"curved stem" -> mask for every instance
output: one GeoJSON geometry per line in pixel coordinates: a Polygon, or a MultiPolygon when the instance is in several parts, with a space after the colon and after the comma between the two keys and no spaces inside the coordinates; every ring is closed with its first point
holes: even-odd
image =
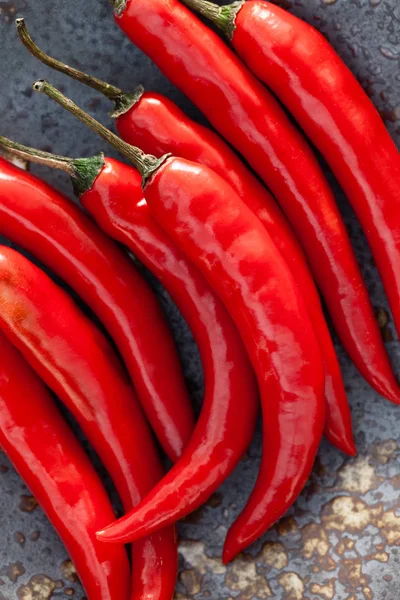
{"type": "Polygon", "coordinates": [[[17,157],[29,163],[33,162],[44,166],[61,170],[67,173],[71,177],[75,193],[79,196],[91,189],[95,181],[102,170],[105,162],[103,153],[89,158],[81,158],[71,159],[67,157],[57,155],[22,145],[0,135],[0,147],[6,150],[12,156],[17,157]]]}
{"type": "Polygon", "coordinates": [[[141,174],[144,185],[148,179],[165,161],[171,155],[166,155],[160,159],[146,154],[138,148],[130,145],[125,142],[115,134],[109,130],[79,107],[71,100],[54,87],[44,80],[39,80],[33,84],[33,89],[46,95],[50,98],[54,100],[109,143],[130,161],[134,164],[141,174]]]}
{"type": "Polygon", "coordinates": [[[185,5],[194,10],[206,18],[210,20],[227,35],[227,37],[231,40],[236,27],[235,23],[237,14],[246,0],[237,0],[229,4],[221,6],[215,4],[207,0],[181,0],[185,5]]]}
{"type": "Polygon", "coordinates": [[[103,94],[111,100],[117,102],[124,93],[121,89],[105,82],[93,76],[91,76],[56,59],[47,54],[39,48],[33,40],[28,31],[27,27],[23,18],[16,19],[16,28],[21,41],[31,54],[43,63],[51,68],[64,74],[82,83],[103,94]]]}
{"type": "Polygon", "coordinates": [[[8,153],[29,162],[32,162],[49,167],[58,169],[68,173],[71,177],[75,177],[74,163],[73,159],[53,154],[22,145],[0,135],[0,146],[8,151],[8,153]]]}

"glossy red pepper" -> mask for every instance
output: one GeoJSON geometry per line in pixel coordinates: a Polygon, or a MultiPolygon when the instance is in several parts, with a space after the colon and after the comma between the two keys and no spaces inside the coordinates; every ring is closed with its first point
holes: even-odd
{"type": "Polygon", "coordinates": [[[338,361],[322,309],[319,296],[302,250],[282,212],[271,195],[218,135],[189,119],[173,102],[161,94],[145,92],[140,86],[133,94],[124,92],[120,89],[65,64],[44,53],[31,38],[23,19],[17,19],[17,29],[21,40],[31,53],[45,64],[101,92],[114,101],[117,128],[122,138],[129,143],[139,145],[144,151],[159,157],[168,152],[186,159],[203,164],[211,168],[230,182],[241,198],[253,211],[262,222],[292,271],[301,290],[311,317],[324,358],[326,377],[327,416],[325,426],[325,435],[332,443],[351,456],[356,453],[352,433],[351,416],[338,361]]]}
{"type": "MultiPolygon", "coordinates": [[[[16,251],[6,247],[0,248],[0,329],[20,351],[27,361],[70,410],[112,477],[126,510],[136,505],[153,487],[163,475],[163,470],[149,429],[126,374],[105,337],[81,312],[67,294],[37,267],[16,251]]],[[[169,527],[131,547],[134,564],[131,600],[147,599],[172,600],[177,572],[177,543],[174,529],[169,527]]]]}
{"type": "Polygon", "coordinates": [[[359,83],[328,42],[317,30],[295,16],[268,2],[252,0],[221,7],[199,0],[185,0],[187,4],[204,9],[205,14],[211,10],[213,18],[229,36],[236,51],[255,74],[268,85],[288,108],[328,162],[357,214],[371,248],[388,297],[397,329],[400,334],[400,202],[399,197],[400,155],[379,114],[359,83]]]}
{"type": "MultiPolygon", "coordinates": [[[[325,417],[323,360],[312,324],[292,273],[262,224],[250,209],[243,203],[230,184],[209,168],[183,159],[167,156],[158,159],[125,142],[83,111],[46,81],[34,83],[34,89],[51,97],[121,151],[136,166],[143,178],[144,194],[154,217],[190,259],[196,264],[224,302],[240,332],[257,376],[263,408],[264,440],[263,455],[259,477],[246,507],[229,532],[223,560],[228,561],[239,551],[256,539],[288,509],[301,491],[310,473],[323,431],[325,417]]],[[[136,533],[133,527],[134,511],[98,534],[101,539],[112,541],[127,541],[134,538],[136,533]]],[[[156,515],[152,523],[137,523],[141,536],[162,526],[156,515]]]]}
{"type": "Polygon", "coordinates": [[[104,544],[97,540],[95,532],[113,518],[114,514],[110,502],[99,478],[82,448],[58,411],[46,388],[5,336],[0,333],[0,442],[1,446],[47,515],[65,545],[89,600],[129,600],[130,571],[127,556],[122,546],[104,544]]]}
{"type": "MultiPolygon", "coordinates": [[[[153,215],[184,252],[200,269],[223,300],[241,333],[258,379],[263,409],[263,458],[257,483],[244,510],[228,533],[223,560],[228,561],[263,533],[286,512],[301,491],[309,476],[322,434],[325,415],[323,398],[324,374],[320,352],[313,328],[293,277],[286,264],[260,222],[222,178],[207,168],[183,159],[169,158],[152,175],[145,188],[145,196],[153,215]]],[[[163,524],[156,516],[143,522],[139,507],[136,521],[134,511],[103,532],[100,538],[114,541],[126,541],[155,530],[163,524]]]]}
{"type": "MultiPolygon", "coordinates": [[[[81,210],[57,191],[30,174],[22,171],[0,157],[0,233],[30,252],[70,285],[100,319],[116,343],[128,368],[145,412],[163,447],[172,460],[177,460],[189,440],[194,427],[194,418],[173,339],[163,312],[153,292],[128,258],[93,223],[81,210]]],[[[94,171],[102,166],[101,157],[93,166],[94,171]]],[[[90,173],[84,172],[82,178],[89,177],[90,173]]]]}
{"type": "Polygon", "coordinates": [[[353,252],[348,235],[332,193],[317,161],[305,140],[292,124],[278,103],[215,33],[210,30],[185,7],[176,0],[114,0],[117,23],[130,39],[152,59],[166,76],[198,106],[218,131],[235,147],[240,151],[265,182],[285,212],[302,245],[317,282],[327,304],[333,321],[347,351],[364,377],[380,393],[396,403],[400,402],[399,388],[383,345],[372,307],[353,252]]]}
{"type": "Polygon", "coordinates": [[[145,515],[142,506],[143,524],[155,518],[173,523],[204,503],[235,467],[250,443],[254,432],[259,403],[257,387],[253,371],[239,335],[224,306],[195,265],[190,262],[152,217],[143,197],[140,174],[130,166],[108,158],[103,169],[89,190],[80,197],[82,204],[108,234],[127,246],[156,276],[170,294],[188,323],[199,349],[203,368],[205,391],[202,411],[193,435],[181,458],[169,472],[153,489],[144,501],[148,510],[145,515]]]}

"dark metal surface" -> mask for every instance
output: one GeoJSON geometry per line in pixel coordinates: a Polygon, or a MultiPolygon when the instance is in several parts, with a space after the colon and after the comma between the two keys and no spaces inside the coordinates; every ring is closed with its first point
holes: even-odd
{"type": "MultiPolygon", "coordinates": [[[[257,473],[261,449],[259,433],[248,454],[230,479],[206,506],[179,526],[181,566],[177,598],[240,600],[276,598],[282,600],[398,600],[400,584],[400,453],[399,409],[380,398],[365,384],[338,345],[353,414],[359,457],[349,460],[324,442],[321,447],[312,478],[288,516],[227,569],[219,560],[226,530],[245,502],[257,473]]],[[[141,81],[149,89],[165,92],[192,115],[201,118],[196,110],[167,82],[150,61],[129,43],[114,24],[107,0],[0,0],[0,133],[26,143],[72,156],[88,156],[102,149],[110,152],[98,138],[44,97],[31,93],[31,83],[39,77],[47,77],[93,114],[107,123],[108,104],[94,93],[49,71],[31,58],[18,42],[13,22],[17,16],[24,16],[36,41],[55,55],[125,88],[132,88],[141,81]]],[[[288,8],[322,30],[357,75],[380,110],[392,135],[400,144],[400,6],[398,0],[297,0],[285,3],[288,8]]],[[[0,599],[43,600],[50,598],[82,598],[83,594],[62,544],[4,455],[0,453],[0,599]]],[[[334,186],[375,306],[378,310],[387,346],[398,373],[400,369],[400,348],[391,320],[386,324],[387,304],[371,256],[359,227],[338,188],[334,186]]],[[[164,293],[159,290],[178,341],[190,388],[197,401],[201,396],[201,371],[195,347],[184,324],[164,293]]],[[[64,175],[36,167],[32,170],[71,195],[69,183],[64,175]]]]}

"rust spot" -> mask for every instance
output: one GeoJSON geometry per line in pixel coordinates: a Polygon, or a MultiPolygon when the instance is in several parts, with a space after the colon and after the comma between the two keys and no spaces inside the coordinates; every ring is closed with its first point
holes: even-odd
{"type": "Polygon", "coordinates": [[[64,594],[69,597],[71,597],[75,594],[75,590],[72,588],[67,588],[64,590],[64,594]]]}
{"type": "Polygon", "coordinates": [[[36,500],[33,496],[26,495],[22,495],[20,496],[19,509],[23,512],[30,513],[32,512],[37,508],[38,504],[36,500]]]}
{"type": "Polygon", "coordinates": [[[303,554],[305,558],[309,559],[316,555],[320,557],[326,556],[329,550],[330,546],[327,534],[321,525],[314,523],[304,526],[301,530],[301,534],[303,545],[303,554]]]}
{"type": "Polygon", "coordinates": [[[19,577],[23,575],[26,571],[25,568],[21,562],[17,561],[17,562],[9,564],[5,566],[0,570],[0,574],[8,578],[13,583],[17,582],[19,577]]]}
{"type": "Polygon", "coordinates": [[[358,457],[357,459],[348,462],[338,471],[338,481],[335,486],[335,489],[344,490],[353,493],[364,494],[372,490],[377,489],[378,483],[374,467],[369,464],[369,457],[358,457]]]}
{"type": "Polygon", "coordinates": [[[278,581],[284,590],[285,594],[282,600],[304,600],[304,596],[305,588],[303,581],[300,576],[296,573],[292,572],[288,572],[283,574],[278,577],[278,581]]]}
{"type": "Polygon", "coordinates": [[[265,577],[257,573],[255,563],[252,561],[247,561],[239,558],[233,562],[232,567],[226,574],[225,579],[225,585],[231,590],[240,592],[239,598],[242,600],[252,600],[256,597],[262,599],[266,599],[272,597],[272,592],[265,577]]]}
{"type": "Polygon", "coordinates": [[[383,563],[387,563],[389,559],[389,554],[386,552],[377,552],[375,553],[367,556],[365,560],[370,561],[376,560],[375,561],[383,563]]]}
{"type": "Polygon", "coordinates": [[[394,488],[396,489],[400,489],[400,474],[395,476],[391,479],[391,482],[394,488]]]}
{"type": "Polygon", "coordinates": [[[186,590],[188,595],[193,596],[201,592],[201,582],[202,578],[198,571],[192,569],[185,571],[181,572],[179,578],[186,590]]]}
{"type": "Polygon", "coordinates": [[[388,461],[396,457],[397,448],[397,444],[395,440],[390,439],[375,445],[372,452],[374,457],[382,464],[387,464],[388,461]]]}
{"type": "Polygon", "coordinates": [[[5,465],[0,465],[0,473],[4,474],[8,472],[9,471],[9,467],[5,465]]]}
{"type": "Polygon", "coordinates": [[[311,585],[310,589],[313,594],[319,596],[325,600],[333,600],[335,593],[335,579],[331,579],[326,581],[321,585],[315,583],[311,585]]]}
{"type": "Polygon", "coordinates": [[[323,508],[321,516],[325,526],[328,530],[334,530],[352,533],[363,531],[369,524],[373,524],[382,513],[382,505],[377,505],[373,507],[369,507],[357,497],[343,496],[338,496],[326,505],[323,508]]]}
{"type": "Polygon", "coordinates": [[[60,566],[60,570],[64,579],[68,581],[75,582],[79,581],[74,564],[72,562],[70,559],[68,559],[62,562],[60,566]]]}
{"type": "Polygon", "coordinates": [[[362,573],[362,562],[360,558],[354,559],[344,559],[341,561],[338,576],[339,582],[346,586],[350,586],[354,588],[364,587],[369,581],[368,577],[362,573]]]}
{"type": "Polygon", "coordinates": [[[376,525],[380,530],[380,534],[385,538],[387,543],[391,546],[400,546],[400,516],[396,516],[395,511],[391,510],[383,514],[379,520],[377,521],[376,525]]]}
{"type": "Polygon", "coordinates": [[[33,531],[29,536],[29,539],[34,542],[38,541],[40,537],[41,534],[40,531],[36,530],[37,531],[33,531]]]}
{"type": "Polygon", "coordinates": [[[363,595],[364,593],[365,600],[373,600],[373,593],[370,587],[365,587],[362,589],[363,595]]]}
{"type": "Polygon", "coordinates": [[[257,557],[262,563],[267,565],[275,569],[280,570],[288,566],[288,556],[285,547],[281,543],[277,542],[268,542],[263,545],[260,553],[257,557]]]}
{"type": "Polygon", "coordinates": [[[346,551],[350,551],[354,548],[355,544],[355,541],[347,537],[343,537],[339,542],[335,548],[336,553],[340,556],[342,556],[346,551]]]}
{"type": "Polygon", "coordinates": [[[16,541],[19,545],[24,546],[25,544],[26,539],[24,534],[21,532],[16,532],[14,537],[16,541]]]}
{"type": "Polygon", "coordinates": [[[17,591],[17,597],[21,600],[49,600],[52,596],[54,590],[63,586],[62,582],[58,581],[54,581],[45,575],[33,575],[29,581],[28,584],[20,586],[17,591]]]}
{"type": "Polygon", "coordinates": [[[186,540],[181,543],[179,547],[179,552],[184,559],[193,569],[197,570],[200,575],[204,575],[208,572],[215,574],[225,574],[227,569],[221,562],[220,560],[206,556],[204,543],[186,540]]]}
{"type": "Polygon", "coordinates": [[[276,527],[279,536],[287,536],[291,534],[296,532],[298,528],[295,519],[291,517],[287,517],[280,520],[276,527]]]}
{"type": "Polygon", "coordinates": [[[16,1],[8,1],[0,3],[0,22],[4,22],[8,24],[13,23],[17,12],[24,9],[26,5],[25,1],[18,0],[16,1]]]}

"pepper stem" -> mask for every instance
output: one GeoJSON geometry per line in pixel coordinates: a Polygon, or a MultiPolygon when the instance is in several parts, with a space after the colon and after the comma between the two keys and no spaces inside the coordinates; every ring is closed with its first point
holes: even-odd
{"type": "Polygon", "coordinates": [[[73,159],[66,157],[53,154],[20,144],[0,135],[0,147],[6,150],[12,156],[18,157],[24,161],[36,163],[47,167],[54,168],[64,171],[71,177],[75,192],[80,195],[89,190],[104,166],[104,158],[103,154],[98,155],[88,158],[83,158],[73,159]]]}
{"type": "Polygon", "coordinates": [[[222,30],[229,40],[232,39],[236,26],[235,21],[238,13],[245,1],[246,0],[237,0],[230,4],[222,6],[219,6],[207,0],[182,0],[183,3],[200,14],[213,22],[218,28],[222,30]]]}
{"type": "Polygon", "coordinates": [[[64,171],[72,177],[76,174],[73,169],[73,160],[66,157],[60,156],[22,145],[7,138],[0,135],[0,146],[12,155],[16,156],[21,159],[29,162],[33,162],[39,164],[64,171]]]}
{"type": "Polygon", "coordinates": [[[140,98],[145,91],[141,85],[133,93],[126,93],[121,89],[86,73],[70,66],[52,57],[39,48],[32,38],[28,31],[24,18],[19,18],[15,21],[18,34],[21,41],[31,54],[47,66],[66,75],[71,78],[78,81],[99,92],[114,102],[115,106],[112,116],[117,117],[127,112],[140,98]]]}
{"type": "Polygon", "coordinates": [[[111,4],[113,7],[114,11],[117,16],[121,16],[127,6],[127,1],[129,0],[110,0],[111,4]]]}
{"type": "Polygon", "coordinates": [[[83,123],[118,150],[121,154],[134,164],[142,176],[143,180],[143,186],[152,175],[165,161],[170,155],[165,155],[159,159],[151,155],[146,154],[138,148],[128,144],[84,111],[58,90],[47,82],[43,80],[39,80],[33,84],[33,89],[46,95],[52,99],[76,117],[83,123]]]}

